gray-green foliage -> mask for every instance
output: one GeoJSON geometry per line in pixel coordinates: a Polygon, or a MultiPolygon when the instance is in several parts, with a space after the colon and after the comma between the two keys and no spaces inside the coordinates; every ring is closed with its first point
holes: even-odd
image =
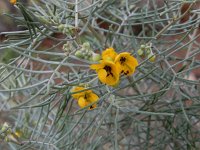
{"type": "Polygon", "coordinates": [[[9,15],[21,27],[26,30],[0,33],[6,35],[7,40],[0,44],[0,50],[4,52],[8,49],[17,55],[8,62],[0,62],[0,78],[1,110],[17,112],[12,118],[11,126],[13,131],[18,128],[23,133],[18,142],[8,142],[11,149],[83,149],[132,149],[136,150],[153,149],[182,150],[200,148],[199,137],[199,129],[200,93],[199,82],[197,78],[191,79],[195,71],[200,67],[200,61],[195,57],[200,54],[199,36],[199,10],[195,1],[187,1],[188,9],[181,13],[181,7],[187,3],[181,0],[167,0],[163,1],[155,0],[76,0],[72,1],[62,0],[31,0],[31,6],[25,6],[19,1],[16,8],[21,12],[21,16],[9,15]],[[94,62],[74,56],[75,52],[81,49],[84,42],[89,42],[92,49],[99,52],[108,47],[114,47],[117,52],[129,51],[137,58],[140,64],[137,68],[135,74],[128,78],[122,77],[119,86],[114,88],[108,87],[93,79],[97,76],[88,66],[94,62]],[[72,98],[70,91],[72,87],[81,83],[86,83],[101,97],[97,108],[91,111],[80,109],[72,98]],[[142,56],[136,53],[142,45],[147,45],[156,58],[153,62],[149,61],[150,57],[142,56]],[[190,17],[184,23],[182,19],[189,13],[190,17]],[[61,47],[67,43],[69,49],[61,47]]]}

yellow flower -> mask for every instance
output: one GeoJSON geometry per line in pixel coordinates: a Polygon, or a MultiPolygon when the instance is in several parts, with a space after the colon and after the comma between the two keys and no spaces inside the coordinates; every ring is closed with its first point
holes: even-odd
{"type": "Polygon", "coordinates": [[[10,3],[14,5],[16,4],[17,0],[10,0],[10,3]]]}
{"type": "Polygon", "coordinates": [[[119,70],[118,70],[116,65],[111,61],[102,60],[101,59],[100,64],[93,64],[89,67],[92,69],[97,71],[98,77],[101,82],[111,86],[116,86],[114,85],[118,84],[119,80],[119,70]]]}
{"type": "Polygon", "coordinates": [[[131,54],[127,52],[123,52],[116,56],[115,61],[114,61],[117,67],[118,68],[119,68],[121,73],[126,75],[130,75],[134,73],[135,69],[138,65],[138,63],[137,59],[132,56],[131,55],[131,54]]]}
{"type": "Polygon", "coordinates": [[[77,92],[78,93],[72,94],[72,96],[74,99],[79,99],[79,97],[81,97],[85,95],[85,93],[88,93],[88,94],[92,92],[91,90],[82,91],[82,90],[85,90],[85,88],[80,86],[77,86],[72,88],[71,92],[77,92]],[[81,91],[81,92],[80,92],[81,91]]]}
{"type": "Polygon", "coordinates": [[[93,109],[97,107],[97,104],[95,103],[93,102],[97,102],[99,98],[96,94],[91,91],[93,90],[85,90],[86,89],[84,87],[78,86],[76,88],[75,86],[72,90],[72,92],[77,92],[76,94],[72,94],[72,96],[73,98],[78,100],[78,105],[82,108],[86,107],[92,103],[93,103],[95,104],[91,105],[88,109],[90,110],[93,109]],[[83,92],[79,92],[77,91],[81,91],[83,92]],[[86,91],[82,91],[83,90],[84,90],[86,91]]]}
{"type": "Polygon", "coordinates": [[[78,105],[82,108],[86,107],[92,103],[93,103],[95,104],[91,105],[88,109],[90,110],[93,109],[97,107],[97,104],[95,103],[93,102],[97,102],[99,98],[96,94],[91,92],[92,93],[87,93],[83,96],[78,99],[78,105]]]}
{"type": "Polygon", "coordinates": [[[102,59],[105,60],[109,60],[114,61],[116,56],[117,56],[117,54],[113,48],[111,47],[109,48],[108,48],[102,52],[102,59]]]}

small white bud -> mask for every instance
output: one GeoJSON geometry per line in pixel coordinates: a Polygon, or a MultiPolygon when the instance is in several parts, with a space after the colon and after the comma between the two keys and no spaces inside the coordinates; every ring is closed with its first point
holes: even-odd
{"type": "Polygon", "coordinates": [[[75,52],[75,56],[79,58],[83,58],[84,57],[83,53],[79,50],[75,52]]]}
{"type": "Polygon", "coordinates": [[[96,53],[93,53],[92,56],[92,61],[97,62],[101,59],[101,55],[96,53]]]}

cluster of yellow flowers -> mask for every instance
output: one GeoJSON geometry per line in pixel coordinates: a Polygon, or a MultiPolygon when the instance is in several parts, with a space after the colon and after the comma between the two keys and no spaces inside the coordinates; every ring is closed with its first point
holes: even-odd
{"type": "MultiPolygon", "coordinates": [[[[120,77],[120,75],[125,75],[129,76],[133,74],[135,72],[135,68],[139,65],[137,59],[127,52],[118,53],[117,54],[113,48],[108,48],[102,52],[101,60],[100,60],[98,64],[91,64],[90,68],[96,71],[98,75],[99,80],[103,83],[111,86],[115,86],[119,83],[120,77]]],[[[78,100],[78,105],[82,108],[89,106],[89,110],[93,109],[97,107],[97,102],[99,98],[92,90],[88,90],[81,86],[76,86],[70,91],[74,93],[73,95],[72,93],[72,97],[77,100],[78,100]]]]}
{"type": "Polygon", "coordinates": [[[89,67],[92,69],[96,71],[98,75],[99,80],[103,83],[111,86],[115,86],[119,83],[120,75],[122,75],[120,74],[129,76],[131,75],[135,72],[135,68],[138,66],[138,62],[136,58],[131,55],[131,53],[125,52],[119,53],[119,54],[115,52],[116,51],[112,48],[108,48],[102,52],[102,59],[99,64],[93,64],[89,67]]]}
{"type": "Polygon", "coordinates": [[[77,87],[72,87],[74,88],[70,91],[74,93],[73,95],[72,93],[72,97],[76,100],[78,100],[78,104],[80,107],[81,108],[87,107],[87,106],[91,105],[88,109],[90,110],[96,108],[96,105],[98,105],[94,102],[97,102],[99,98],[92,90],[88,90],[81,86],[75,86],[77,87]],[[92,104],[93,103],[95,104],[92,104]]]}

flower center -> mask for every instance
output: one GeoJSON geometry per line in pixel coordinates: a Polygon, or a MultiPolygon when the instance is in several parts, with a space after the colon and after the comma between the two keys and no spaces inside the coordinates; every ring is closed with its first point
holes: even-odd
{"type": "Polygon", "coordinates": [[[109,75],[113,76],[113,75],[112,71],[111,73],[112,69],[111,67],[106,65],[103,69],[105,69],[107,73],[107,78],[109,75]]]}
{"type": "Polygon", "coordinates": [[[125,57],[121,57],[120,59],[120,63],[123,65],[126,60],[126,58],[125,57]]]}
{"type": "Polygon", "coordinates": [[[89,109],[93,109],[94,107],[95,106],[90,106],[89,109]]]}
{"type": "Polygon", "coordinates": [[[88,101],[89,95],[86,93],[84,96],[85,100],[88,101]]]}
{"type": "Polygon", "coordinates": [[[122,70],[121,73],[125,75],[128,75],[129,73],[128,69],[127,71],[122,70]]]}

